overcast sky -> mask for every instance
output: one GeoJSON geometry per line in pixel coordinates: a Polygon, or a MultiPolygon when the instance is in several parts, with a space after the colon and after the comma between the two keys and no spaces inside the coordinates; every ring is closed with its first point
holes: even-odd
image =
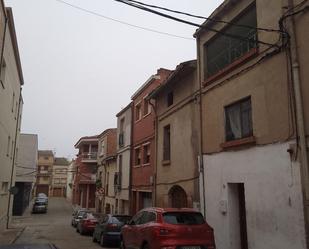
{"type": "MultiPolygon", "coordinates": [[[[107,128],[116,127],[116,114],[129,103],[132,95],[146,80],[160,68],[174,69],[176,65],[184,61],[196,58],[196,50],[195,41],[192,36],[196,28],[159,17],[110,0],[63,0],[69,3],[99,14],[111,18],[139,26],[193,39],[177,38],[135,28],[106,19],[74,8],[55,0],[6,0],[6,6],[13,8],[13,12],[25,82],[23,89],[24,106],[22,121],[22,132],[39,134],[39,149],[50,149],[55,151],[57,156],[73,157],[76,153],[74,145],[81,136],[87,136],[99,134],[107,128]]],[[[145,2],[191,13],[208,16],[223,0],[141,0],[145,2]]],[[[203,23],[201,19],[192,19],[198,23],[203,23]]]]}

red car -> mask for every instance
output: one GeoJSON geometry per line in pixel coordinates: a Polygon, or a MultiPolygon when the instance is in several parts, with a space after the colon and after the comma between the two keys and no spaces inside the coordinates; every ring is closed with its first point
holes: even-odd
{"type": "Polygon", "coordinates": [[[98,222],[99,217],[100,218],[98,214],[89,213],[85,213],[83,216],[82,220],[81,218],[77,225],[76,230],[78,232],[82,235],[86,234],[87,233],[93,233],[95,227],[98,222]]]}
{"type": "Polygon", "coordinates": [[[207,223],[201,213],[192,209],[164,208],[147,208],[140,211],[133,217],[129,223],[122,228],[121,235],[121,248],[148,249],[215,249],[214,231],[207,223]]]}

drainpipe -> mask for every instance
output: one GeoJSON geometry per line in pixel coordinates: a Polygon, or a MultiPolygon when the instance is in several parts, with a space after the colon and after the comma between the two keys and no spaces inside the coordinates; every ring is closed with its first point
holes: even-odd
{"type": "MultiPolygon", "coordinates": [[[[308,204],[309,198],[308,165],[308,161],[307,146],[305,124],[304,115],[304,111],[302,97],[302,93],[300,75],[300,67],[298,59],[297,42],[295,28],[295,21],[293,16],[291,16],[290,29],[290,45],[292,73],[292,77],[294,90],[295,94],[296,114],[298,135],[299,135],[300,154],[301,158],[301,176],[303,196],[305,221],[306,237],[307,248],[309,248],[308,233],[309,229],[308,222],[308,204]]],[[[289,9],[293,7],[293,0],[288,0],[289,9]]]]}
{"type": "MultiPolygon", "coordinates": [[[[17,118],[15,130],[15,138],[13,156],[11,173],[10,180],[10,185],[9,189],[11,190],[11,189],[13,186],[13,179],[15,167],[16,152],[17,142],[18,132],[19,134],[18,129],[20,122],[20,109],[22,98],[22,88],[20,88],[20,92],[19,97],[17,114],[17,118]]],[[[7,218],[6,229],[9,229],[10,213],[10,209],[12,196],[11,192],[9,192],[8,206],[7,209],[7,218]]]]}
{"type": "Polygon", "coordinates": [[[155,140],[154,155],[154,166],[153,183],[153,202],[152,200],[153,206],[155,206],[157,205],[157,193],[156,188],[157,184],[157,160],[158,142],[158,119],[156,107],[155,103],[152,103],[150,100],[152,99],[149,99],[149,102],[152,107],[154,111],[155,116],[154,119],[155,137],[154,142],[155,140]]]}
{"type": "Polygon", "coordinates": [[[197,56],[197,76],[199,84],[199,125],[200,135],[199,155],[200,177],[203,179],[200,179],[200,184],[199,184],[201,187],[200,191],[200,195],[203,207],[201,211],[202,211],[205,218],[206,218],[206,210],[205,189],[205,172],[204,168],[203,151],[203,116],[202,95],[202,91],[203,85],[202,87],[201,62],[201,58],[200,41],[199,37],[196,38],[197,56]]]}

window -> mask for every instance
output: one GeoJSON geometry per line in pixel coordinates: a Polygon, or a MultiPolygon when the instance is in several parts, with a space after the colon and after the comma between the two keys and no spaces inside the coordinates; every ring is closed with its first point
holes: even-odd
{"type": "Polygon", "coordinates": [[[12,137],[8,136],[7,150],[7,157],[9,157],[10,147],[11,142],[11,138],[12,137]]]}
{"type": "Polygon", "coordinates": [[[13,92],[12,100],[11,111],[14,112],[15,96],[15,93],[13,92]]]}
{"type": "Polygon", "coordinates": [[[8,182],[2,182],[1,191],[3,194],[7,193],[8,191],[8,182]]]}
{"type": "Polygon", "coordinates": [[[239,139],[251,136],[253,135],[252,120],[251,102],[251,98],[247,98],[231,105],[225,107],[225,111],[226,127],[225,125],[226,133],[226,141],[230,141],[239,139]]]}
{"type": "Polygon", "coordinates": [[[107,171],[106,176],[105,183],[106,181],[105,190],[105,195],[108,196],[109,196],[109,191],[108,193],[109,189],[109,171],[108,173],[107,171]]]}
{"type": "Polygon", "coordinates": [[[15,144],[13,140],[11,144],[11,148],[10,159],[14,158],[13,157],[14,151],[14,146],[15,144]]]}
{"type": "Polygon", "coordinates": [[[150,144],[147,144],[143,146],[143,164],[149,164],[150,162],[150,144]]]}
{"type": "Polygon", "coordinates": [[[124,133],[123,132],[119,134],[119,139],[118,144],[119,142],[119,147],[123,147],[124,145],[124,133]]]}
{"type": "Polygon", "coordinates": [[[125,118],[122,118],[120,121],[119,128],[119,132],[118,143],[119,147],[123,147],[124,145],[124,126],[125,118]]]}
{"type": "Polygon", "coordinates": [[[120,121],[120,123],[119,128],[121,134],[124,130],[124,128],[125,118],[122,118],[120,121]]]}
{"type": "Polygon", "coordinates": [[[163,150],[163,160],[166,161],[170,160],[170,125],[168,125],[164,127],[164,133],[163,150]]]}
{"type": "Polygon", "coordinates": [[[151,107],[149,103],[149,100],[145,99],[144,98],[144,102],[143,115],[145,116],[151,112],[151,107]]]}
{"type": "Polygon", "coordinates": [[[50,159],[46,156],[45,155],[44,160],[48,160],[50,159]]]}
{"type": "Polygon", "coordinates": [[[141,105],[142,104],[138,103],[135,108],[135,121],[137,121],[141,119],[141,105]]]}
{"type": "Polygon", "coordinates": [[[243,39],[236,38],[219,34],[204,45],[204,49],[205,73],[205,79],[219,72],[226,67],[253,49],[257,47],[257,34],[256,29],[257,25],[256,14],[256,7],[257,6],[253,5],[245,11],[245,13],[238,17],[237,20],[231,21],[234,23],[240,25],[245,25],[251,27],[241,27],[233,25],[227,26],[228,27],[221,32],[239,37],[243,37],[243,39]]]}
{"type": "Polygon", "coordinates": [[[16,102],[15,115],[14,119],[15,117],[15,120],[17,120],[18,112],[18,102],[16,102]]]}
{"type": "Polygon", "coordinates": [[[173,105],[173,92],[169,92],[167,95],[167,105],[168,107],[172,105],[173,105]]]}
{"type": "Polygon", "coordinates": [[[141,151],[139,147],[135,149],[135,165],[140,165],[141,163],[141,151]]]}
{"type": "Polygon", "coordinates": [[[4,90],[5,87],[4,84],[5,83],[6,67],[6,63],[4,57],[3,59],[1,68],[0,70],[1,70],[0,74],[1,72],[0,82],[4,90]]]}
{"type": "Polygon", "coordinates": [[[121,188],[122,182],[121,180],[122,176],[122,170],[123,166],[122,159],[122,155],[119,155],[119,176],[118,183],[120,186],[121,188]]]}
{"type": "Polygon", "coordinates": [[[200,225],[205,223],[205,221],[201,213],[195,212],[169,212],[163,214],[163,219],[165,223],[179,225],[200,225]]]}

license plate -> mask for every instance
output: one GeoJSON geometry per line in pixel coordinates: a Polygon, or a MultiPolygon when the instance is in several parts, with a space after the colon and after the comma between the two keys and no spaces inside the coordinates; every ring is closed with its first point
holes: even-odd
{"type": "Polygon", "coordinates": [[[199,246],[182,246],[181,249],[201,249],[201,247],[199,246]]]}

